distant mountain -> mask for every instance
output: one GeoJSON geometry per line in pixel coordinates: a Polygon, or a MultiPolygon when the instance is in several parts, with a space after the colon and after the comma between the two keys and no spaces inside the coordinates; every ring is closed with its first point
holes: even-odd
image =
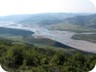
{"type": "Polygon", "coordinates": [[[30,18],[28,18],[25,20],[20,21],[19,23],[28,24],[34,24],[45,25],[49,25],[58,23],[67,18],[73,17],[79,14],[69,13],[46,13],[44,14],[39,14],[31,15],[30,18]]]}
{"type": "Polygon", "coordinates": [[[22,14],[18,15],[12,15],[1,17],[0,16],[0,20],[10,22],[20,22],[18,21],[24,20],[30,17],[32,15],[25,14],[22,14]]]}
{"type": "Polygon", "coordinates": [[[4,21],[8,21],[11,22],[9,21],[23,24],[33,24],[46,25],[54,24],[58,23],[67,18],[73,17],[79,15],[89,15],[89,14],[75,13],[42,13],[40,14],[26,14],[14,15],[2,17],[0,19],[4,21]]]}
{"type": "Polygon", "coordinates": [[[43,27],[47,27],[49,29],[65,30],[76,30],[74,31],[79,30],[84,30],[88,31],[89,30],[88,28],[96,29],[96,14],[81,13],[43,13],[39,14],[25,14],[15,15],[0,17],[0,24],[4,24],[3,25],[9,22],[9,23],[11,22],[15,24],[21,24],[26,26],[30,25],[28,26],[38,25],[43,27]]]}
{"type": "Polygon", "coordinates": [[[70,18],[65,19],[64,22],[64,23],[68,22],[66,23],[72,24],[76,24],[77,25],[89,27],[96,28],[96,14],[92,15],[86,16],[78,16],[70,18]]]}
{"type": "Polygon", "coordinates": [[[52,25],[48,28],[57,29],[62,29],[60,30],[69,29],[74,29],[78,28],[76,29],[82,28],[80,29],[84,28],[82,29],[86,28],[85,29],[87,28],[96,29],[96,14],[92,14],[94,15],[81,16],[79,15],[74,17],[68,18],[65,19],[61,21],[61,22],[54,25],[52,25]]]}

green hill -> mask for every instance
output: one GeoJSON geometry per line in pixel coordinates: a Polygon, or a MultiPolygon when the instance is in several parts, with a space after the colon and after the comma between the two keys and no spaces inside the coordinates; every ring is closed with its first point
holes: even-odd
{"type": "Polygon", "coordinates": [[[96,14],[92,14],[94,15],[82,16],[77,16],[65,19],[61,22],[53,25],[51,25],[47,28],[51,29],[64,30],[77,31],[96,31],[95,28],[96,30],[96,14]]]}

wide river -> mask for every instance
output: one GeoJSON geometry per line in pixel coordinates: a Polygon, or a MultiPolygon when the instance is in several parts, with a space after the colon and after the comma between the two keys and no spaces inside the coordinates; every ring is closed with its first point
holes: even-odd
{"type": "Polygon", "coordinates": [[[0,27],[14,28],[18,29],[22,29],[29,30],[35,33],[31,36],[34,36],[35,38],[40,37],[47,38],[57,41],[61,43],[69,46],[75,48],[79,50],[86,51],[84,52],[96,53],[96,43],[88,42],[89,41],[77,40],[71,39],[72,36],[76,34],[77,33],[66,31],[61,31],[53,30],[53,31],[46,29],[42,27],[36,26],[23,26],[20,24],[13,24],[15,25],[11,24],[6,24],[8,25],[0,25],[0,27]]]}

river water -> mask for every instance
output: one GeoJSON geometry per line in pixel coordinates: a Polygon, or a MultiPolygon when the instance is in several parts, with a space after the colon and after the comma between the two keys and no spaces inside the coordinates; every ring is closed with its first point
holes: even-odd
{"type": "Polygon", "coordinates": [[[77,49],[80,50],[87,52],[96,53],[96,43],[88,42],[89,41],[77,40],[71,39],[72,36],[76,34],[76,33],[68,31],[63,31],[53,30],[53,31],[46,29],[42,27],[40,27],[37,25],[33,26],[35,25],[31,26],[27,26],[29,25],[25,26],[20,24],[13,24],[15,25],[11,24],[8,24],[4,25],[0,24],[0,27],[4,27],[11,28],[21,29],[28,30],[33,32],[35,33],[31,35],[35,37],[35,38],[41,36],[39,37],[47,38],[57,41],[61,43],[69,46],[77,49]]]}

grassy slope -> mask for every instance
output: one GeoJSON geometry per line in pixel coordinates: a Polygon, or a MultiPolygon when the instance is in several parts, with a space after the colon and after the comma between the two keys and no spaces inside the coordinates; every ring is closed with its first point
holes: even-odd
{"type": "Polygon", "coordinates": [[[92,42],[96,43],[96,34],[77,34],[73,36],[72,39],[81,40],[89,41],[92,42]]]}
{"type": "Polygon", "coordinates": [[[95,15],[83,16],[77,16],[65,19],[62,21],[58,23],[48,26],[49,29],[64,30],[65,30],[77,32],[90,32],[95,31],[96,33],[96,15],[94,14],[95,15]]]}
{"type": "Polygon", "coordinates": [[[4,28],[0,28],[0,37],[5,38],[16,42],[13,43],[17,43],[24,42],[30,44],[35,44],[39,46],[43,46],[41,47],[45,46],[43,47],[47,46],[46,47],[50,46],[51,49],[51,47],[62,48],[71,48],[67,46],[55,41],[49,39],[43,38],[37,38],[37,39],[33,37],[32,38],[32,34],[33,32],[22,30],[16,29],[4,28]],[[3,32],[2,33],[2,31],[3,31],[3,32]]]}
{"type": "Polygon", "coordinates": [[[80,33],[83,32],[96,32],[96,29],[91,28],[78,25],[74,24],[69,23],[71,24],[67,23],[59,23],[57,24],[48,26],[47,28],[53,30],[58,30],[65,31],[63,30],[67,31],[71,31],[79,33],[78,32],[80,33]]]}
{"type": "MultiPolygon", "coordinates": [[[[22,37],[24,36],[16,36],[12,35],[10,36],[6,35],[5,37],[3,34],[3,38],[4,38],[14,41],[14,43],[18,43],[23,42],[30,44],[34,44],[39,47],[46,48],[53,48],[53,46],[55,50],[56,49],[61,48],[59,49],[66,48],[70,48],[71,51],[71,47],[67,46],[55,41],[45,38],[37,38],[37,39],[31,36],[30,35],[25,37],[26,36],[22,37]]],[[[1,35],[1,37],[2,37],[2,36],[1,35]]],[[[73,48],[72,47],[72,49],[73,49],[73,48]]],[[[74,50],[75,50],[75,49],[74,48],[74,50]]]]}

